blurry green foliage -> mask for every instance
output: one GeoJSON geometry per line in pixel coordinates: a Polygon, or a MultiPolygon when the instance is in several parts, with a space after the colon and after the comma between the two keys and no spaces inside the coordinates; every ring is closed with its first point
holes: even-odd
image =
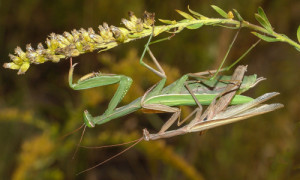
{"type": "MultiPolygon", "coordinates": [[[[300,179],[299,121],[300,81],[299,77],[300,57],[299,52],[287,45],[279,43],[272,44],[261,42],[240,64],[249,64],[248,74],[255,74],[269,78],[248,94],[255,97],[269,91],[279,91],[282,95],[275,100],[286,105],[284,109],[240,123],[214,129],[201,136],[193,134],[156,142],[143,142],[121,156],[100,167],[79,176],[75,174],[119,152],[122,148],[95,150],[80,149],[73,161],[72,157],[80,132],[61,140],[63,135],[75,129],[82,124],[82,111],[89,108],[93,114],[101,114],[105,109],[117,85],[83,91],[72,91],[67,84],[68,62],[58,64],[48,63],[34,67],[24,76],[17,76],[14,71],[2,69],[0,77],[0,147],[0,177],[7,179],[118,179],[203,179],[300,179]]],[[[0,53],[1,65],[8,60],[7,54],[18,45],[24,45],[30,42],[34,45],[43,40],[51,32],[61,33],[66,30],[83,27],[96,27],[104,21],[117,25],[122,17],[130,10],[140,16],[144,10],[156,13],[158,17],[165,19],[179,19],[174,9],[185,10],[188,4],[196,11],[208,15],[217,13],[210,9],[211,1],[139,1],[135,0],[125,1],[118,0],[112,1],[81,1],[77,0],[53,1],[43,1],[29,0],[13,1],[5,0],[0,2],[0,53]]],[[[152,49],[158,60],[162,63],[170,82],[188,72],[196,72],[217,68],[234,34],[231,30],[212,27],[206,27],[199,30],[185,31],[168,41],[153,45],[152,49]]],[[[76,76],[99,70],[107,73],[124,74],[133,78],[134,83],[122,103],[127,103],[139,96],[160,79],[137,63],[146,40],[140,40],[127,45],[123,45],[102,54],[92,53],[73,59],[80,63],[75,71],[76,76]]],[[[283,33],[297,41],[296,33],[300,20],[300,2],[296,0],[279,0],[223,1],[219,0],[212,3],[226,10],[236,8],[243,18],[254,22],[254,14],[258,6],[262,6],[273,28],[278,32],[283,33]]],[[[97,145],[112,144],[132,140],[140,136],[142,128],[146,127],[155,132],[169,115],[142,114],[138,112],[94,129],[88,129],[83,140],[83,145],[97,145]]],[[[243,30],[231,52],[228,64],[240,56],[256,39],[247,30],[243,30]]]]}

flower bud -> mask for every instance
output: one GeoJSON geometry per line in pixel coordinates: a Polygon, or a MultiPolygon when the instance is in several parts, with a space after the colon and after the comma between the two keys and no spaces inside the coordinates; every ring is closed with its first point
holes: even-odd
{"type": "Polygon", "coordinates": [[[46,58],[42,56],[37,56],[35,59],[34,63],[36,64],[40,64],[45,62],[46,60],[46,58]]]}
{"type": "Polygon", "coordinates": [[[79,35],[80,33],[75,29],[71,31],[71,32],[73,36],[73,42],[75,42],[79,41],[79,35]]]}
{"type": "Polygon", "coordinates": [[[126,19],[122,18],[121,20],[122,22],[126,27],[127,28],[130,30],[135,30],[135,24],[134,24],[130,21],[129,21],[126,19]]]}
{"type": "Polygon", "coordinates": [[[37,47],[37,50],[41,50],[40,51],[44,50],[44,48],[42,44],[43,43],[39,43],[37,47]]]}
{"type": "Polygon", "coordinates": [[[123,34],[119,28],[112,25],[111,26],[110,28],[111,30],[115,36],[115,39],[119,42],[124,42],[125,38],[124,34],[123,34]]]}
{"type": "Polygon", "coordinates": [[[21,66],[17,74],[19,74],[17,75],[23,74],[27,71],[30,66],[30,63],[28,62],[24,62],[21,66]]]}
{"type": "Polygon", "coordinates": [[[141,19],[137,19],[135,26],[136,31],[139,32],[143,31],[143,24],[141,19]]]}
{"type": "Polygon", "coordinates": [[[15,54],[17,55],[24,61],[27,59],[26,54],[19,46],[15,48],[15,54]]]}
{"type": "Polygon", "coordinates": [[[57,38],[59,42],[65,45],[69,45],[70,44],[70,40],[69,42],[68,39],[61,35],[57,35],[57,38]]]}
{"type": "Polygon", "coordinates": [[[33,52],[36,51],[32,48],[31,44],[27,44],[26,47],[26,51],[29,52],[33,52]]]}
{"type": "Polygon", "coordinates": [[[109,39],[113,38],[112,32],[110,30],[107,24],[105,23],[103,23],[103,26],[99,25],[98,29],[99,27],[101,37],[105,40],[111,40],[109,39]]]}
{"type": "Polygon", "coordinates": [[[78,42],[75,42],[75,46],[78,51],[82,51],[83,50],[83,46],[81,42],[80,41],[76,41],[78,42]]]}
{"type": "Polygon", "coordinates": [[[28,51],[27,50],[26,55],[31,62],[34,62],[36,57],[39,55],[34,51],[32,52],[28,51]]]}
{"type": "Polygon", "coordinates": [[[90,38],[89,34],[85,29],[81,28],[79,32],[81,33],[82,37],[85,41],[89,42],[94,41],[90,38]]]}
{"type": "Polygon", "coordinates": [[[150,13],[146,11],[144,13],[144,25],[148,27],[150,27],[154,24],[155,20],[155,13],[150,13]]]}
{"type": "Polygon", "coordinates": [[[102,43],[103,41],[102,37],[97,34],[95,34],[95,32],[92,28],[88,28],[88,32],[89,36],[94,42],[98,43],[102,43]]]}
{"type": "Polygon", "coordinates": [[[12,62],[13,63],[4,63],[3,66],[5,68],[13,69],[16,70],[20,68],[20,66],[12,62]]]}
{"type": "Polygon", "coordinates": [[[50,45],[49,50],[50,48],[53,52],[56,48],[60,47],[59,44],[58,40],[55,33],[51,33],[49,37],[50,37],[50,45]]]}
{"type": "Polygon", "coordinates": [[[107,23],[105,21],[103,24],[103,29],[104,27],[105,31],[110,31],[110,29],[107,23]]]}
{"type": "Polygon", "coordinates": [[[231,12],[233,11],[229,11],[227,14],[227,18],[229,19],[233,19],[234,17],[233,13],[231,12]]]}
{"type": "Polygon", "coordinates": [[[15,56],[11,54],[9,54],[10,59],[15,63],[13,64],[20,65],[24,62],[23,61],[19,56],[15,56]]]}
{"type": "Polygon", "coordinates": [[[68,32],[64,32],[63,34],[65,38],[68,38],[66,39],[70,42],[73,42],[74,39],[72,35],[68,32]]]}
{"type": "Polygon", "coordinates": [[[56,63],[60,61],[60,59],[66,57],[63,55],[52,55],[48,56],[52,58],[49,58],[51,61],[56,63]]]}
{"type": "Polygon", "coordinates": [[[75,57],[80,55],[80,52],[76,49],[72,49],[70,55],[71,53],[70,57],[75,57]]]}
{"type": "Polygon", "coordinates": [[[47,38],[45,42],[47,46],[48,50],[51,46],[51,42],[50,39],[47,38]]]}
{"type": "Polygon", "coordinates": [[[129,11],[128,13],[130,21],[134,23],[137,21],[137,18],[132,11],[129,11]]]}

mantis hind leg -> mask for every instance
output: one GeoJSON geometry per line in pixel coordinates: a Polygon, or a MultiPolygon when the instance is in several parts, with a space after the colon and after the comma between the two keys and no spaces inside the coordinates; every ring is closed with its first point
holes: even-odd
{"type": "MultiPolygon", "coordinates": [[[[129,77],[123,75],[105,74],[95,73],[91,73],[87,75],[84,76],[77,81],[77,83],[73,83],[73,74],[74,68],[76,64],[72,65],[72,58],[70,61],[69,80],[69,84],[72,89],[77,90],[88,89],[90,88],[103,86],[120,83],[119,84],[119,86],[113,97],[109,103],[107,109],[104,114],[108,114],[112,113],[120,102],[124,97],[129,89],[132,83],[132,79],[129,77]]],[[[84,118],[85,124],[89,127],[94,127],[94,118],[86,109],[84,112],[84,118]]]]}

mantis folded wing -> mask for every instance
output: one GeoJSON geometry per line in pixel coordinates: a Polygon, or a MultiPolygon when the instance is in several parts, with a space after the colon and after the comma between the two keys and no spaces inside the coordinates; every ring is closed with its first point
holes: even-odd
{"type": "MultiPolygon", "coordinates": [[[[146,129],[143,130],[144,138],[146,141],[172,137],[175,136],[193,132],[199,132],[210,129],[216,127],[236,122],[243,120],[266,113],[285,107],[281,103],[267,104],[261,105],[259,104],[274,97],[280,94],[276,92],[271,93],[267,93],[247,103],[240,105],[233,106],[228,108],[224,111],[217,114],[211,119],[197,119],[192,123],[175,130],[167,131],[163,133],[149,134],[148,130],[146,129]]],[[[212,109],[208,109],[207,111],[212,111],[212,109]]]]}
{"type": "MultiPolygon", "coordinates": [[[[283,105],[279,103],[272,104],[260,105],[262,103],[280,94],[276,92],[267,93],[249,102],[239,105],[228,107],[229,104],[236,93],[238,89],[231,84],[229,84],[223,93],[220,93],[219,97],[215,98],[210,105],[202,115],[202,108],[199,108],[195,117],[190,123],[178,129],[174,130],[166,131],[168,128],[156,134],[150,134],[147,129],[143,130],[144,137],[143,137],[146,141],[159,139],[163,138],[167,138],[188,133],[193,132],[198,132],[220,126],[227,124],[232,123],[265,113],[270,112],[283,107],[283,105]]],[[[237,80],[241,80],[246,70],[246,66],[240,66],[236,68],[236,69],[232,77],[231,81],[237,80]]],[[[164,126],[170,127],[170,124],[167,122],[164,126]]]]}

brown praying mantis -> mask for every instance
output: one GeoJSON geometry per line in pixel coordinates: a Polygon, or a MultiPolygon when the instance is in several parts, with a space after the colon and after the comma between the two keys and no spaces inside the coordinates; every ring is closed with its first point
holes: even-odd
{"type": "MultiPolygon", "coordinates": [[[[178,119],[178,125],[180,125],[186,121],[190,117],[195,114],[195,117],[188,124],[178,128],[178,129],[167,131],[177,118],[171,118],[164,124],[159,132],[151,135],[147,129],[143,129],[143,137],[135,141],[135,143],[121,152],[102,162],[77,174],[80,174],[95,168],[120,155],[134,146],[143,140],[147,141],[160,139],[164,138],[168,138],[189,133],[194,132],[199,132],[210,129],[216,127],[228,124],[247,119],[251,117],[255,116],[276,110],[283,107],[281,103],[267,104],[262,105],[262,103],[280,94],[276,92],[267,93],[257,98],[246,103],[241,104],[228,107],[236,94],[238,90],[240,90],[247,67],[241,65],[236,68],[231,78],[231,82],[235,82],[227,84],[224,90],[215,97],[205,111],[202,113],[203,109],[201,104],[198,99],[188,86],[186,83],[186,86],[192,97],[198,106],[190,115],[181,122],[178,119]]],[[[145,93],[144,97],[146,97],[151,91],[152,87],[145,93]]],[[[84,147],[87,148],[92,148],[90,147],[84,147]]]]}

